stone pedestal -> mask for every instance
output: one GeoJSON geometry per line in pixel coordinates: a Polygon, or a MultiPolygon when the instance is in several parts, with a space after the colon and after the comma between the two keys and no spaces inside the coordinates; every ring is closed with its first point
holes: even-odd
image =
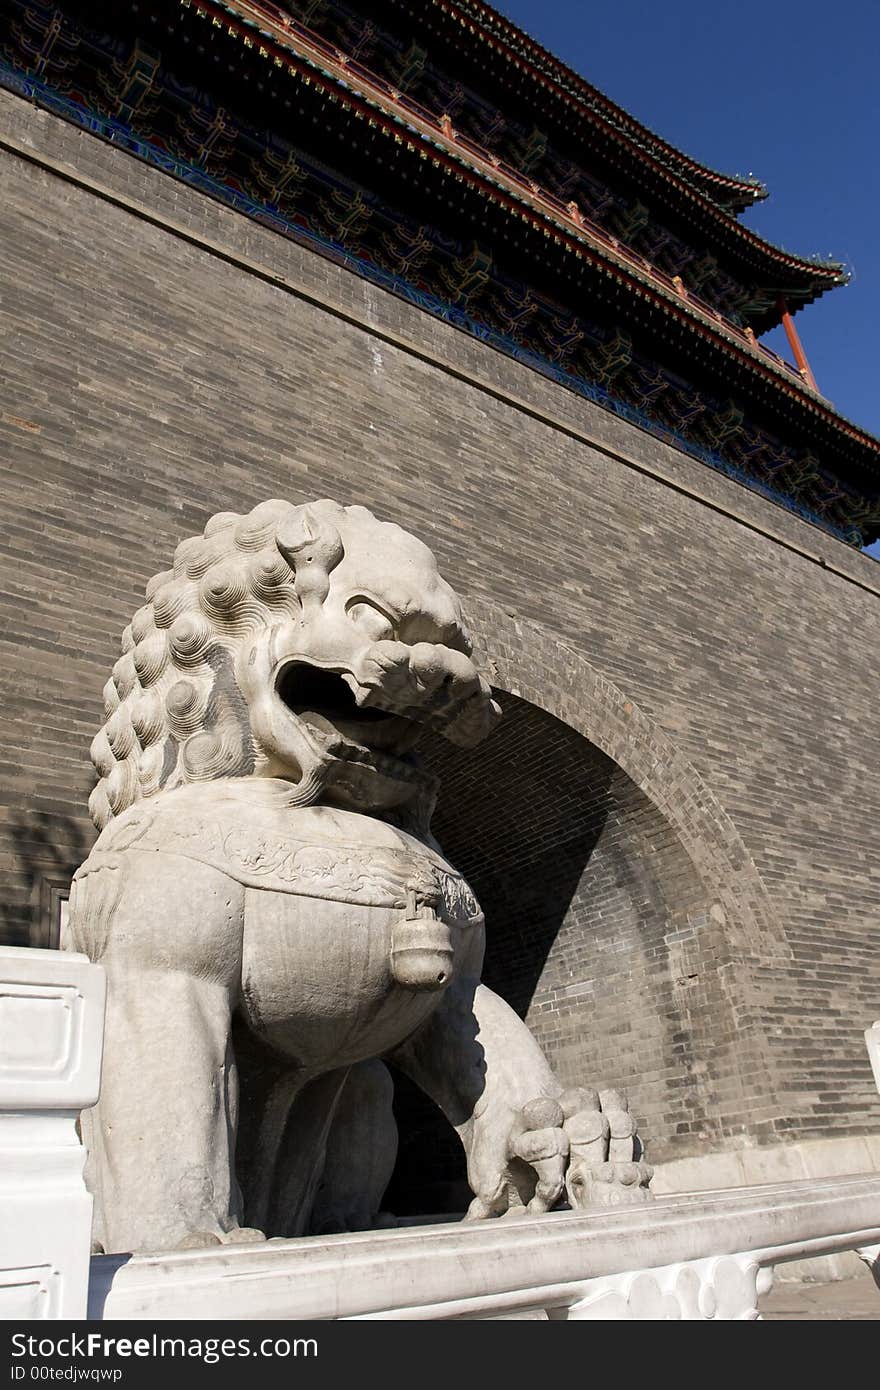
{"type": "Polygon", "coordinates": [[[85,1318],[89,1271],[92,1200],[83,1183],[85,1153],[76,1130],[79,1111],[94,1104],[99,1094],[105,997],[105,973],[84,956],[47,950],[0,948],[0,1318],[19,1320],[85,1318]]]}

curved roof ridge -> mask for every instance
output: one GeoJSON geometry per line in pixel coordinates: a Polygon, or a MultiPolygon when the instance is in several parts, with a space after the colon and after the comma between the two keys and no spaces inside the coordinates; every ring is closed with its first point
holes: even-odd
{"type": "MultiPolygon", "coordinates": [[[[367,81],[371,90],[368,98],[392,120],[402,123],[424,140],[449,147],[452,157],[463,164],[486,164],[480,176],[486,179],[488,188],[510,176],[518,183],[517,196],[528,202],[532,194],[539,194],[542,202],[556,207],[552,215],[571,221],[571,213],[556,199],[510,167],[505,175],[499,162],[473,141],[461,139],[450,125],[448,132],[443,125],[448,118],[441,118],[409,101],[402,107],[399,92],[393,92],[386,80],[363,68],[363,80],[367,81]],[[422,130],[416,127],[421,120],[430,128],[422,130]]],[[[208,13],[213,9],[239,16],[243,23],[253,25],[270,40],[297,54],[297,43],[305,46],[305,61],[320,67],[346,96],[357,92],[361,81],[347,56],[303,26],[282,15],[272,0],[180,0],[184,4],[192,4],[197,13],[208,13]],[[261,23],[268,23],[274,32],[259,28],[261,23]],[[313,58],[307,55],[310,47],[315,47],[313,58]]],[[[683,188],[685,196],[701,203],[705,211],[745,245],[807,276],[818,293],[823,292],[815,282],[824,282],[824,289],[847,282],[841,262],[801,258],[766,240],[687,183],[683,188]]],[[[645,155],[669,178],[675,177],[648,150],[645,155]]],[[[434,0],[434,3],[458,3],[462,0],[434,0]]],[[[799,306],[791,304],[792,313],[799,306]]],[[[599,233],[607,241],[607,234],[599,233]]]]}
{"type": "Polygon", "coordinates": [[[721,206],[741,211],[767,196],[767,187],[756,177],[726,174],[700,162],[666,140],[608,97],[574,69],[547,49],[524,30],[483,0],[431,0],[447,12],[457,11],[469,22],[481,23],[480,16],[486,16],[491,22],[483,26],[491,33],[494,27],[498,32],[493,33],[494,40],[507,43],[504,32],[527,46],[555,80],[564,79],[559,85],[578,99],[588,98],[586,104],[599,108],[597,112],[638,145],[653,147],[653,153],[681,165],[680,173],[698,183],[721,185],[740,196],[725,199],[704,189],[704,195],[721,206]]]}

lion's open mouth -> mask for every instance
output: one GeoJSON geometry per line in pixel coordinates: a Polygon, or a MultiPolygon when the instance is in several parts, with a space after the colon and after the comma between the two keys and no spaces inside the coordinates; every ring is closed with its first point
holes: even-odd
{"type": "Polygon", "coordinates": [[[361,724],[382,722],[398,717],[389,711],[374,707],[360,708],[351,689],[339,673],[296,661],[283,669],[277,684],[277,695],[291,712],[301,717],[311,714],[319,715],[333,723],[361,724]]]}
{"type": "MultiPolygon", "coordinates": [[[[275,696],[311,744],[311,753],[325,766],[322,795],[329,803],[362,810],[377,795],[376,786],[383,788],[376,805],[395,805],[421,788],[432,795],[435,789],[434,777],[422,767],[414,750],[424,731],[421,725],[395,712],[374,706],[360,707],[345,677],[338,671],[322,668],[300,657],[290,659],[276,670],[274,682],[275,696]]],[[[294,741],[292,766],[302,759],[302,743],[294,741]]]]}
{"type": "Polygon", "coordinates": [[[333,731],[351,746],[390,758],[402,758],[409,764],[408,755],[418,741],[422,731],[419,725],[401,715],[372,705],[365,708],[358,706],[353,692],[341,674],[300,660],[291,662],[281,669],[276,682],[276,694],[290,713],[317,730],[333,731]]]}

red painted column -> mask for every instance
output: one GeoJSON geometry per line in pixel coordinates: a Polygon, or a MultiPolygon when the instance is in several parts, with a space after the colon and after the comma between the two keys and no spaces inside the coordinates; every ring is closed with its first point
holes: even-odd
{"type": "Polygon", "coordinates": [[[786,300],[780,295],[777,301],[778,307],[781,313],[781,320],[799,370],[811,387],[818,392],[819,390],[800,340],[791,315],[788,310],[786,300]]]}

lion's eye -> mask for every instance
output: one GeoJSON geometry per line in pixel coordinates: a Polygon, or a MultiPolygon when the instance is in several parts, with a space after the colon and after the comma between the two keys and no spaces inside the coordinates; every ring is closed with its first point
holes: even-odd
{"type": "Polygon", "coordinates": [[[392,640],[395,635],[394,625],[389,616],[367,600],[360,598],[350,602],[347,611],[349,617],[363,634],[371,641],[392,640]]]}

